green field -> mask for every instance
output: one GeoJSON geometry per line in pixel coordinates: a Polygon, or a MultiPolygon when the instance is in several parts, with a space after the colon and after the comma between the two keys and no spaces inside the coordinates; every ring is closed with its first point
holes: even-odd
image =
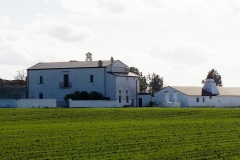
{"type": "Polygon", "coordinates": [[[99,159],[240,159],[240,109],[174,109],[152,108],[123,108],[119,109],[0,109],[0,159],[99,159]]]}

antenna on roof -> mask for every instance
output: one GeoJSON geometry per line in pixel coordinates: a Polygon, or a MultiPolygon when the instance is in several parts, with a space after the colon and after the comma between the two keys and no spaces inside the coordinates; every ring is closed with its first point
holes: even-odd
{"type": "Polygon", "coordinates": [[[86,61],[92,61],[92,55],[89,51],[87,54],[86,52],[86,61]]]}

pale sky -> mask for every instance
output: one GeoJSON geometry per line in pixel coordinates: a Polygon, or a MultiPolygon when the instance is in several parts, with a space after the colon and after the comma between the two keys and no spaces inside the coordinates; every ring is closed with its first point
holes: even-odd
{"type": "Polygon", "coordinates": [[[7,79],[13,79],[17,75],[17,71],[29,68],[39,62],[54,62],[74,60],[84,61],[86,52],[91,52],[93,55],[93,60],[110,60],[111,56],[116,60],[120,60],[129,66],[135,66],[146,75],[149,73],[155,72],[164,78],[165,85],[182,86],[202,86],[201,80],[205,78],[209,70],[215,68],[222,77],[223,86],[240,87],[240,0],[0,0],[0,68],[1,66],[0,78],[7,79]]]}

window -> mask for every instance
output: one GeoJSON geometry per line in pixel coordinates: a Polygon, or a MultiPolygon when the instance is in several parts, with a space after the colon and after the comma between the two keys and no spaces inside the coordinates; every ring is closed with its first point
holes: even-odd
{"type": "Polygon", "coordinates": [[[129,98],[130,97],[126,96],[126,103],[129,103],[129,98]]]}
{"type": "Polygon", "coordinates": [[[212,96],[209,96],[209,99],[212,99],[212,96]]]}
{"type": "Polygon", "coordinates": [[[126,94],[128,94],[128,90],[126,90],[126,94]]]}
{"type": "Polygon", "coordinates": [[[196,101],[199,102],[199,98],[197,97],[196,101]]]}
{"type": "Polygon", "coordinates": [[[119,90],[119,94],[121,94],[121,90],[119,90]]]}
{"type": "Polygon", "coordinates": [[[39,99],[43,99],[43,93],[39,93],[39,99]]]}
{"type": "Polygon", "coordinates": [[[63,82],[64,80],[63,85],[65,87],[69,87],[69,75],[68,74],[64,74],[64,75],[63,79],[64,77],[63,82]]]}
{"type": "Polygon", "coordinates": [[[90,75],[90,82],[94,82],[94,76],[92,75],[90,75]]]}
{"type": "Polygon", "coordinates": [[[40,84],[43,84],[43,76],[40,76],[39,81],[40,84]]]}
{"type": "Polygon", "coordinates": [[[205,101],[204,96],[202,100],[203,100],[203,103],[205,101]]]}
{"type": "Polygon", "coordinates": [[[119,103],[121,103],[121,96],[119,96],[119,103]]]}
{"type": "Polygon", "coordinates": [[[73,87],[72,86],[70,82],[69,81],[69,74],[63,74],[63,78],[61,83],[60,81],[60,86],[59,84],[60,88],[64,89],[68,89],[73,87]]]}

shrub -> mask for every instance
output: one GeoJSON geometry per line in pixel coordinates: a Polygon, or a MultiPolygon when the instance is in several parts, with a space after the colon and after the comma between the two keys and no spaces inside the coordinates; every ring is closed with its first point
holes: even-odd
{"type": "Polygon", "coordinates": [[[68,99],[77,100],[110,100],[110,98],[108,97],[104,97],[101,93],[94,91],[89,94],[87,91],[78,91],[74,92],[75,93],[65,95],[64,99],[65,99],[66,102],[68,99]]]}
{"type": "Polygon", "coordinates": [[[89,99],[92,100],[103,100],[104,98],[104,97],[101,93],[94,91],[89,94],[89,99]]]}

